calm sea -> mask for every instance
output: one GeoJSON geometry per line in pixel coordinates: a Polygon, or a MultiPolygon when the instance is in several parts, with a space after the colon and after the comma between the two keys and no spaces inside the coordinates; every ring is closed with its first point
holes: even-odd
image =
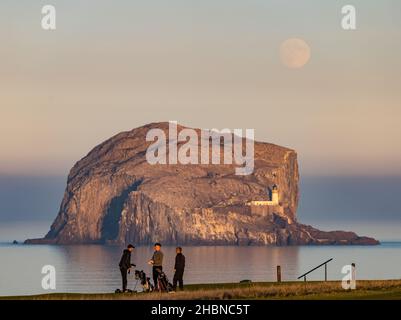
{"type": "MultiPolygon", "coordinates": [[[[185,283],[209,283],[236,282],[246,279],[254,281],[275,281],[276,265],[281,265],[284,281],[295,281],[299,275],[328,259],[335,258],[328,266],[328,280],[338,280],[342,279],[341,269],[345,264],[356,263],[358,279],[401,279],[401,242],[384,242],[379,246],[311,246],[289,247],[205,247],[184,247],[184,253],[187,259],[185,283]]],[[[45,293],[41,286],[42,277],[41,270],[44,265],[53,265],[56,269],[56,292],[112,292],[121,285],[118,264],[122,249],[118,247],[94,245],[67,246],[29,245],[14,245],[8,242],[12,239],[22,239],[42,234],[48,228],[48,224],[39,224],[22,224],[12,227],[3,223],[0,227],[0,295],[21,295],[45,293]]],[[[146,263],[152,254],[152,247],[138,247],[131,258],[138,268],[150,274],[150,268],[146,263]]],[[[163,250],[165,255],[164,267],[170,280],[172,279],[175,248],[164,246],[163,250]]],[[[323,280],[325,270],[319,269],[310,275],[310,280],[323,280]]],[[[135,286],[136,280],[130,278],[129,285],[132,290],[135,286]]]]}

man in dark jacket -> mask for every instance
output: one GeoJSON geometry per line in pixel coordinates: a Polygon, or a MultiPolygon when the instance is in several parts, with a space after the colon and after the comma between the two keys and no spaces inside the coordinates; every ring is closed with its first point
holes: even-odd
{"type": "Polygon", "coordinates": [[[137,265],[131,263],[131,253],[135,247],[131,244],[130,243],[127,247],[123,252],[119,265],[122,278],[122,292],[127,292],[127,275],[130,271],[132,266],[136,266],[137,265]]]}
{"type": "Polygon", "coordinates": [[[174,270],[175,272],[173,280],[173,290],[175,291],[177,286],[177,282],[178,282],[180,290],[183,290],[183,277],[185,266],[185,257],[182,253],[182,248],[177,246],[176,250],[176,254],[175,265],[174,270]]]}
{"type": "Polygon", "coordinates": [[[163,254],[161,250],[161,244],[159,243],[155,243],[154,246],[154,253],[152,257],[148,262],[151,266],[152,264],[152,269],[154,285],[155,290],[159,289],[158,288],[158,276],[159,274],[162,270],[163,258],[163,254]]]}

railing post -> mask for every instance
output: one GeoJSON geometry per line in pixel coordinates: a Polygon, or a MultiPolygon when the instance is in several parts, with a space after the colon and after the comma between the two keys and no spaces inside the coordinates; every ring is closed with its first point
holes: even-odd
{"type": "Polygon", "coordinates": [[[306,283],[306,276],[310,273],[318,269],[323,266],[324,266],[325,270],[325,281],[329,280],[328,279],[327,270],[327,264],[333,260],[333,258],[330,259],[326,261],[314,268],[298,277],[297,279],[299,279],[303,278],[306,283]]]}
{"type": "Polygon", "coordinates": [[[281,266],[278,265],[277,268],[277,282],[279,282],[280,284],[281,280],[281,266]]]}

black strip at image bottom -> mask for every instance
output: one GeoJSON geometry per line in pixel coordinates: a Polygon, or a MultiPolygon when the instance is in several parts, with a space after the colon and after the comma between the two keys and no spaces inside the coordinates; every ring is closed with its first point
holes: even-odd
{"type": "Polygon", "coordinates": [[[281,300],[277,301],[271,300],[207,300],[195,301],[191,300],[181,301],[166,301],[148,300],[144,301],[132,300],[89,300],[83,301],[79,300],[59,301],[3,300],[0,304],[1,311],[4,315],[17,313],[20,317],[26,316],[28,318],[36,317],[53,319],[57,314],[64,317],[95,318],[99,317],[103,319],[104,317],[132,319],[265,319],[277,317],[289,316],[315,318],[323,316],[340,317],[360,316],[365,313],[373,314],[380,314],[384,309],[386,313],[399,310],[401,306],[400,300],[396,301],[389,301],[355,300],[350,301],[340,300],[318,300],[314,301],[308,300],[281,300]]]}

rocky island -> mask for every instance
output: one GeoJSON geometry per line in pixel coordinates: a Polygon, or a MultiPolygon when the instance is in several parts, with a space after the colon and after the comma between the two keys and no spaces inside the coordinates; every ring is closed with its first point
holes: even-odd
{"type": "MultiPolygon", "coordinates": [[[[71,169],[59,212],[47,235],[42,239],[30,239],[25,243],[70,244],[99,243],[110,244],[148,244],[159,241],[165,244],[218,245],[292,245],[337,244],[372,245],[379,243],[374,239],[359,236],[352,232],[337,231],[329,232],[321,231],[298,222],[296,213],[299,197],[299,179],[297,155],[294,150],[268,143],[254,141],[254,169],[250,175],[235,175],[236,164],[150,164],[146,158],[146,152],[151,143],[145,140],[150,129],[157,128],[163,130],[168,137],[169,122],[149,124],[117,135],[97,146],[71,169]]],[[[178,125],[178,130],[186,129],[178,125]]]]}

